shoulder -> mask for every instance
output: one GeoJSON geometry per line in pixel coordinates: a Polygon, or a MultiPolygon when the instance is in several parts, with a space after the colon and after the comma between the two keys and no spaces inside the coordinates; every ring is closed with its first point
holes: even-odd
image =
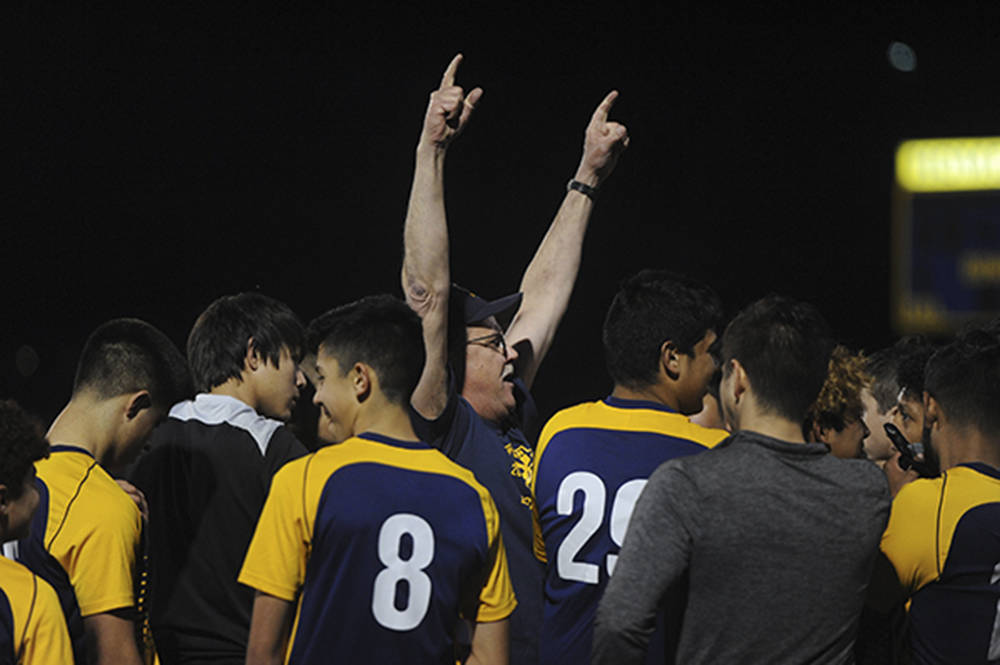
{"type": "Polygon", "coordinates": [[[909,519],[924,515],[936,515],[936,507],[941,498],[944,480],[941,476],[936,478],[920,478],[906,484],[892,501],[892,508],[893,518],[904,518],[909,519]]]}
{"type": "Polygon", "coordinates": [[[35,575],[23,564],[0,555],[0,589],[9,596],[14,595],[20,597],[24,592],[32,589],[35,575]]]}
{"type": "Polygon", "coordinates": [[[726,438],[729,434],[723,430],[709,429],[691,422],[687,417],[675,412],[651,408],[620,408],[610,405],[604,401],[594,401],[580,404],[559,411],[546,423],[539,441],[540,445],[563,431],[576,429],[614,430],[626,432],[647,432],[682,439],[708,447],[713,447],[726,438]]]}
{"type": "Polygon", "coordinates": [[[218,426],[225,425],[252,438],[262,455],[265,455],[273,439],[282,440],[298,440],[284,427],[284,423],[261,415],[248,405],[232,397],[203,393],[190,400],[176,404],[169,412],[168,423],[186,423],[190,425],[218,426]]]}
{"type": "Polygon", "coordinates": [[[868,491],[879,494],[885,493],[888,497],[888,483],[884,472],[876,464],[866,459],[841,459],[829,454],[823,458],[824,463],[828,465],[846,482],[856,486],[860,490],[868,491]]]}
{"type": "Polygon", "coordinates": [[[137,534],[141,527],[141,513],[133,500],[103,468],[96,464],[89,480],[81,488],[80,493],[81,499],[86,499],[86,505],[96,518],[95,523],[98,529],[123,529],[137,534]]]}

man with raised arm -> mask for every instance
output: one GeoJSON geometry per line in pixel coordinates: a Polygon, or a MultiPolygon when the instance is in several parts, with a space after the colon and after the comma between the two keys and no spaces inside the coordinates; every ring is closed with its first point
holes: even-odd
{"type": "Polygon", "coordinates": [[[583,156],[555,218],[521,280],[520,292],[491,302],[451,285],[448,260],[448,239],[443,190],[444,159],[450,142],[463,130],[483,92],[479,87],[466,94],[454,79],[462,56],[457,54],[445,72],[439,88],[431,94],[416,152],[415,170],[404,231],[405,252],[401,283],[409,305],[421,316],[427,357],[423,374],[411,401],[415,429],[422,439],[430,441],[463,466],[468,467],[489,490],[499,508],[512,579],[519,604],[511,618],[511,662],[517,664],[537,661],[537,636],[541,618],[543,567],[533,556],[532,503],[529,487],[533,448],[522,431],[534,405],[528,392],[567,306],[579,266],[583,239],[598,188],[611,172],[629,140],[624,126],[606,119],[618,92],[610,92],[596,109],[586,130],[583,156]],[[496,317],[517,308],[505,334],[496,317]]]}

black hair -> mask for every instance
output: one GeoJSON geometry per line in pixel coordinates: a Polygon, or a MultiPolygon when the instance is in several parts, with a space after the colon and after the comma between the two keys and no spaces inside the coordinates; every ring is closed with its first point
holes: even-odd
{"type": "Polygon", "coordinates": [[[187,354],[195,386],[200,391],[208,391],[232,378],[240,379],[244,369],[248,340],[253,339],[253,349],[266,361],[278,368],[282,350],[287,349],[296,363],[301,359],[304,333],[302,323],[286,304],[260,293],[242,293],[222,297],[211,303],[197,319],[188,337],[187,354]]]}
{"type": "Polygon", "coordinates": [[[147,389],[154,405],[165,408],[190,396],[192,392],[191,379],[185,359],[174,343],[157,328],[139,319],[123,318],[108,321],[97,328],[87,339],[79,360],[73,386],[74,396],[83,391],[93,391],[101,400],[147,389]]]}
{"type": "Polygon", "coordinates": [[[743,309],[726,328],[722,340],[723,372],[728,375],[731,360],[736,359],[743,366],[750,380],[755,398],[763,409],[798,423],[803,422],[810,407],[817,398],[826,378],[834,342],[828,325],[815,307],[810,304],[779,296],[771,295],[757,301],[743,309]]]}
{"type": "Polygon", "coordinates": [[[334,357],[337,361],[341,372],[345,373],[359,361],[375,369],[382,392],[389,402],[403,406],[407,405],[423,370],[425,355],[420,318],[404,302],[390,295],[367,296],[352,303],[335,308],[316,318],[308,325],[307,338],[309,351],[334,357]]]}
{"type": "Polygon", "coordinates": [[[1000,341],[992,331],[967,332],[935,352],[927,362],[924,383],[925,389],[939,404],[949,421],[959,426],[969,426],[992,435],[1000,430],[1000,411],[997,407],[1000,402],[1000,341]]]}
{"type": "Polygon", "coordinates": [[[895,346],[898,350],[899,356],[897,374],[898,387],[913,398],[921,400],[924,389],[925,366],[935,350],[934,346],[922,335],[912,335],[900,339],[895,346]]]}
{"type": "Polygon", "coordinates": [[[680,352],[692,355],[694,346],[711,330],[715,330],[722,321],[722,306],[718,297],[707,285],[663,270],[644,270],[623,281],[609,308],[604,322],[602,338],[608,372],[616,384],[632,388],[648,386],[656,381],[662,346],[668,340],[673,342],[680,352]]]}
{"type": "Polygon", "coordinates": [[[0,482],[6,486],[8,496],[12,501],[21,498],[25,480],[34,462],[49,455],[49,445],[45,437],[40,423],[28,414],[13,400],[0,401],[0,482]]]}

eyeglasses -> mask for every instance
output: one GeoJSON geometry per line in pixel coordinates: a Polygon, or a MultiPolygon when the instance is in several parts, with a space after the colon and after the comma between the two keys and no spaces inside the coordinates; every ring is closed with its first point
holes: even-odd
{"type": "Polygon", "coordinates": [[[507,345],[504,336],[502,332],[496,332],[488,335],[467,340],[467,344],[474,344],[493,349],[505,357],[507,356],[507,345]]]}

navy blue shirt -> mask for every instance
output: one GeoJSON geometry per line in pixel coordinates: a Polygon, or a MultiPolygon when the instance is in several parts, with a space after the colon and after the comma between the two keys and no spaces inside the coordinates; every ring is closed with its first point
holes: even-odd
{"type": "Polygon", "coordinates": [[[431,443],[460,465],[472,471],[479,482],[489,490],[500,513],[502,538],[506,549],[509,569],[518,605],[510,618],[511,651],[509,660],[512,665],[537,664],[538,636],[541,623],[544,567],[533,555],[533,501],[529,487],[533,461],[534,447],[527,439],[522,430],[531,425],[529,421],[536,412],[533,400],[523,382],[516,378],[513,385],[518,407],[510,423],[499,425],[490,423],[477,414],[469,402],[459,395],[454,385],[450,385],[447,406],[435,421],[426,420],[411,408],[411,421],[419,438],[431,443]]]}

